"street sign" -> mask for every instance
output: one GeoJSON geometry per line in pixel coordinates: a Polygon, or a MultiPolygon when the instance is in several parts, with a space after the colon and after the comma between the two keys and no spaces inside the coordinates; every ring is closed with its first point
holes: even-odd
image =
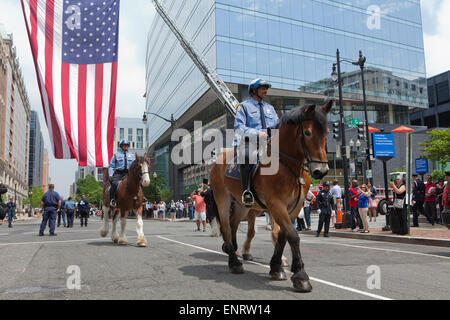
{"type": "Polygon", "coordinates": [[[349,128],[357,128],[360,124],[360,119],[354,118],[355,119],[351,119],[349,124],[348,125],[349,128]]]}
{"type": "Polygon", "coordinates": [[[428,159],[424,158],[422,159],[416,159],[415,161],[416,173],[421,174],[429,173],[428,172],[428,159]]]}
{"type": "Polygon", "coordinates": [[[373,175],[372,170],[366,170],[366,178],[371,179],[373,178],[373,175]]]}
{"type": "Polygon", "coordinates": [[[390,133],[373,133],[373,139],[374,157],[382,159],[383,158],[395,158],[395,145],[394,134],[390,133]]]}

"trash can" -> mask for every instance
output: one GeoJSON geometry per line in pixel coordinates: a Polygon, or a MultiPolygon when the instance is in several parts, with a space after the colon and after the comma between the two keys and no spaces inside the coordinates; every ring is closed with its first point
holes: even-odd
{"type": "Polygon", "coordinates": [[[449,229],[450,229],[450,210],[445,210],[441,212],[442,220],[443,224],[449,229]]]}

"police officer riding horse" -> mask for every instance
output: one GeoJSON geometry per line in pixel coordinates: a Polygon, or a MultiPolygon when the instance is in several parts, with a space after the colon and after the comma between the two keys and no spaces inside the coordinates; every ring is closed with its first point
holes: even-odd
{"type": "Polygon", "coordinates": [[[116,194],[118,186],[123,179],[128,175],[128,171],[133,163],[136,159],[134,154],[127,151],[130,145],[129,140],[123,139],[119,145],[120,149],[112,158],[109,167],[108,171],[110,179],[111,184],[110,191],[110,201],[111,207],[116,207],[116,194]]]}
{"type": "Polygon", "coordinates": [[[245,148],[245,163],[240,164],[240,171],[242,186],[242,201],[245,206],[249,207],[253,206],[255,200],[251,188],[251,173],[253,164],[250,163],[250,137],[256,136],[260,139],[268,136],[266,129],[274,128],[278,125],[279,119],[273,106],[263,101],[267,95],[268,89],[271,88],[271,84],[262,79],[254,79],[249,86],[249,91],[250,99],[240,104],[235,119],[234,128],[240,135],[241,140],[236,143],[242,143],[242,138],[244,138],[245,148]]]}

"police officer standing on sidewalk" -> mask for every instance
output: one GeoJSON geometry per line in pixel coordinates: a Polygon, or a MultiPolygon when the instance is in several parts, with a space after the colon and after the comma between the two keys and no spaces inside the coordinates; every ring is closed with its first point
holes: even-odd
{"type": "Polygon", "coordinates": [[[43,196],[41,200],[41,206],[43,210],[43,219],[40,228],[39,236],[44,236],[44,232],[48,221],[49,221],[50,236],[56,236],[55,232],[54,234],[57,215],[57,212],[60,211],[61,205],[61,199],[58,193],[54,191],[54,185],[49,183],[49,189],[43,196]]]}
{"type": "Polygon", "coordinates": [[[324,237],[328,237],[329,228],[330,226],[330,222],[332,211],[335,211],[335,207],[334,200],[333,196],[330,191],[330,185],[328,181],[323,182],[323,189],[317,194],[316,201],[318,206],[320,210],[318,230],[317,231],[316,237],[319,237],[322,230],[323,224],[325,224],[324,237]]]}

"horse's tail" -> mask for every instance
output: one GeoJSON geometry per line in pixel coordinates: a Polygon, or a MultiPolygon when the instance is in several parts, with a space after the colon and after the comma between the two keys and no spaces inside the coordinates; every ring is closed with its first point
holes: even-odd
{"type": "Polygon", "coordinates": [[[214,197],[214,193],[213,191],[211,192],[212,198],[212,203],[213,205],[211,209],[211,216],[212,220],[218,219],[217,220],[220,226],[220,217],[218,209],[217,204],[214,197]]]}
{"type": "Polygon", "coordinates": [[[103,168],[103,186],[108,186],[110,182],[109,181],[109,177],[108,168],[103,168]]]}

